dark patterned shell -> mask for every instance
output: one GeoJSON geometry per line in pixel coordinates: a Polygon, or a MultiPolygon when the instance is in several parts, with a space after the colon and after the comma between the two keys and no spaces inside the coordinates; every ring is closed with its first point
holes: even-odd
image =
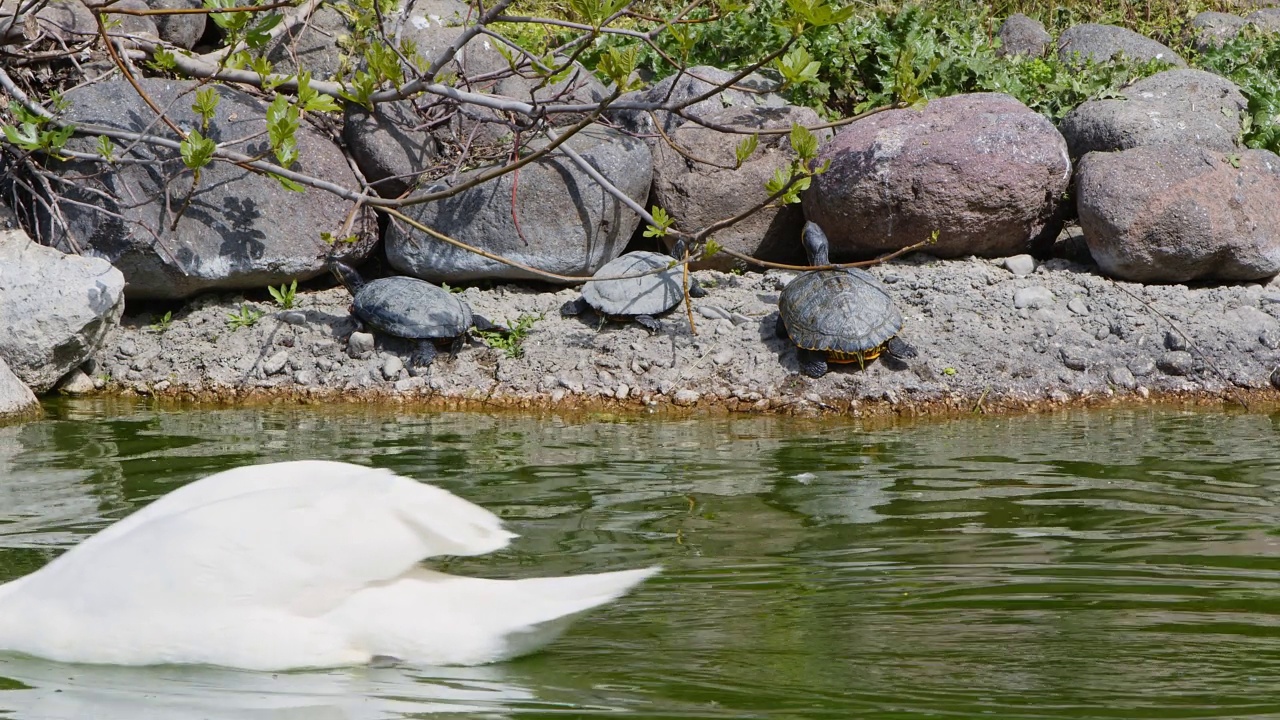
{"type": "Polygon", "coordinates": [[[785,287],[779,299],[779,310],[789,335],[796,345],[805,349],[843,354],[855,354],[875,349],[896,335],[902,326],[902,317],[886,290],[875,277],[860,269],[811,271],[801,274],[785,287]]]}
{"type": "Polygon", "coordinates": [[[372,281],[362,286],[355,295],[353,305],[356,315],[372,328],[392,336],[414,339],[456,337],[463,334],[472,324],[472,316],[469,308],[448,291],[420,279],[402,276],[395,276],[372,281]]]}
{"type": "MultiPolygon", "coordinates": [[[[616,280],[588,281],[585,285],[582,294],[587,303],[597,310],[607,315],[620,316],[651,315],[662,313],[678,305],[683,297],[682,269],[677,265],[663,272],[632,279],[616,280]]],[[[671,256],[653,252],[637,251],[625,254],[606,264],[595,273],[596,277],[627,275],[669,267],[674,260],[671,256]]]]}

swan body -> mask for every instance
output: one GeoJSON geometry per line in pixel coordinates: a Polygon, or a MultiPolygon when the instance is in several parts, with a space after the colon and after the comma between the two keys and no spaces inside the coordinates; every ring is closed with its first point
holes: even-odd
{"type": "Polygon", "coordinates": [[[297,461],[236,468],[183,486],[93,536],[32,574],[0,586],[0,649],[59,661],[127,665],[198,663],[257,670],[278,670],[363,664],[384,656],[419,665],[471,665],[499,661],[535,650],[555,638],[577,614],[619,597],[658,568],[564,577],[498,580],[447,575],[420,566],[421,559],[441,555],[480,555],[505,547],[513,536],[494,514],[446,491],[384,470],[330,461],[297,461]]]}

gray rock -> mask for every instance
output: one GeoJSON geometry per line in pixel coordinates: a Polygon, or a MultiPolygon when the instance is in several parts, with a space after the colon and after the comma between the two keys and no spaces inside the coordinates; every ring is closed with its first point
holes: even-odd
{"type": "MultiPolygon", "coordinates": [[[[745,136],[711,129],[692,121],[669,133],[679,152],[666,142],[655,144],[653,190],[655,201],[688,228],[700,228],[734,215],[769,198],[765,185],[778,169],[788,167],[793,158],[787,134],[759,134],[757,151],[740,166],[736,166],[735,149],[745,136]],[[690,162],[689,157],[697,158],[700,162],[690,162]]],[[[802,265],[805,257],[798,239],[803,220],[799,205],[779,207],[766,207],[745,220],[715,233],[710,238],[726,249],[765,260],[802,265]]],[[[783,107],[728,107],[702,116],[715,125],[755,129],[788,129],[794,124],[813,126],[822,121],[811,108],[783,107]]],[[[727,270],[740,265],[739,261],[724,253],[695,264],[695,268],[711,268],[727,270]]],[[[819,139],[829,139],[830,130],[818,131],[819,139]]]]}
{"type": "Polygon", "coordinates": [[[268,376],[274,375],[283,371],[287,365],[289,360],[289,356],[288,352],[282,350],[268,357],[262,361],[262,369],[264,374],[268,376]]]}
{"type": "Polygon", "coordinates": [[[1156,362],[1147,356],[1140,358],[1136,358],[1130,362],[1128,366],[1134,375],[1140,377],[1147,376],[1155,372],[1156,368],[1156,362]]]}
{"type": "Polygon", "coordinates": [[[1142,62],[1157,59],[1178,67],[1186,67],[1186,61],[1171,49],[1161,43],[1119,26],[1088,23],[1072,27],[1062,33],[1058,43],[1058,56],[1063,62],[1080,63],[1089,58],[1096,62],[1109,62],[1119,53],[1129,60],[1142,62]]]}
{"type": "Polygon", "coordinates": [[[1144,79],[1121,91],[1122,98],[1086,101],[1062,119],[1059,127],[1074,159],[1092,151],[1113,151],[1148,145],[1163,144],[1194,145],[1227,152],[1238,148],[1247,101],[1234,83],[1220,76],[1200,70],[1182,69],[1165,71],[1144,79]]]}
{"type": "Polygon", "coordinates": [[[1272,371],[1269,377],[1269,381],[1274,388],[1280,390],[1280,367],[1278,367],[1272,371]]]}
{"type": "Polygon", "coordinates": [[[1083,371],[1087,369],[1088,363],[1088,359],[1081,348],[1074,346],[1063,347],[1060,354],[1064,366],[1072,370],[1083,371]]]}
{"type": "Polygon", "coordinates": [[[108,331],[119,323],[124,307],[124,279],[120,272],[100,258],[73,256],[34,243],[21,231],[0,232],[0,330],[0,355],[19,378],[37,394],[47,392],[70,370],[80,365],[97,350],[108,331]]]}
{"type": "Polygon", "coordinates": [[[1007,17],[999,29],[1000,46],[996,53],[1001,56],[1020,55],[1041,58],[1052,44],[1053,39],[1040,22],[1021,13],[1016,13],[1007,17]]]}
{"type": "Polygon", "coordinates": [[[1182,351],[1187,350],[1187,342],[1185,338],[1182,334],[1170,330],[1165,333],[1164,340],[1164,346],[1167,350],[1176,351],[1182,351]]]}
{"type": "Polygon", "coordinates": [[[33,37],[24,21],[26,14],[35,5],[18,0],[0,0],[0,29],[13,28],[12,32],[1,36],[16,42],[31,42],[43,39],[55,38],[65,45],[79,45],[97,36],[97,27],[94,14],[81,2],[51,2],[38,6],[35,16],[35,32],[33,37]],[[13,19],[18,10],[24,13],[17,23],[13,19]]]}
{"type": "MultiPolygon", "coordinates": [[[[204,34],[208,15],[203,13],[182,13],[155,16],[155,23],[160,38],[174,45],[188,49],[192,49],[204,34]]],[[[202,0],[146,0],[146,5],[153,9],[196,9],[204,7],[202,0]]]]}
{"type": "Polygon", "coordinates": [[[1188,351],[1169,351],[1162,354],[1156,361],[1156,366],[1164,373],[1176,376],[1184,376],[1194,373],[1196,364],[1194,356],[1188,351]]]}
{"type": "Polygon", "coordinates": [[[1263,32],[1269,33],[1280,32],[1280,8],[1276,7],[1266,7],[1254,11],[1245,16],[1244,20],[1258,29],[1263,32]]]}
{"type": "Polygon", "coordinates": [[[1004,258],[1003,265],[1010,272],[1016,276],[1026,276],[1034,272],[1036,265],[1034,258],[1028,254],[1019,254],[1004,258]]]}
{"type": "MultiPolygon", "coordinates": [[[[126,14],[114,14],[108,17],[120,23],[108,30],[108,34],[114,37],[136,36],[156,39],[160,38],[155,19],[149,16],[126,14]]],[[[143,0],[118,0],[111,5],[112,9],[139,11],[145,11],[150,9],[149,4],[143,0]]]]}
{"type": "Polygon", "coordinates": [[[277,74],[296,74],[300,68],[310,72],[314,80],[329,80],[341,69],[343,53],[337,42],[338,38],[350,34],[351,28],[343,14],[332,5],[327,3],[320,5],[307,22],[291,27],[267,45],[265,54],[277,74]]]}
{"type": "MultiPolygon", "coordinates": [[[[611,106],[610,115],[625,131],[643,135],[656,135],[652,119],[655,114],[661,123],[664,132],[670,132],[686,121],[681,117],[660,109],[651,115],[647,110],[627,108],[628,104],[645,103],[668,103],[678,106],[732,80],[736,73],[708,66],[694,66],[681,73],[670,76],[649,88],[625,94],[611,106]]],[[[684,115],[701,118],[729,107],[781,107],[788,104],[783,96],[777,93],[778,83],[754,72],[740,80],[735,84],[699,102],[684,107],[684,115]]],[[[660,138],[654,137],[651,142],[661,142],[660,138]]]]}
{"type": "Polygon", "coordinates": [[[315,373],[309,370],[299,370],[294,375],[294,382],[303,387],[312,387],[315,383],[315,373]]]}
{"type": "Polygon", "coordinates": [[[1044,308],[1053,304],[1054,296],[1048,288],[1041,286],[1032,286],[1016,290],[1014,296],[1014,307],[1018,309],[1027,308],[1044,308]]]}
{"type": "Polygon", "coordinates": [[[1077,315],[1085,316],[1089,314],[1089,308],[1086,302],[1080,298],[1076,297],[1071,299],[1067,304],[1068,310],[1077,315]]]}
{"type": "MultiPolygon", "coordinates": [[[[68,226],[54,225],[47,214],[39,221],[44,243],[107,259],[124,274],[129,298],[182,298],[213,289],[246,289],[306,280],[325,272],[330,248],[320,236],[343,226],[352,205],[322,191],[290,192],[273,179],[219,161],[203,168],[193,196],[191,175],[176,151],[137,143],[117,146],[126,161],[108,167],[87,161],[72,161],[52,167],[70,183],[60,188],[67,201],[57,202],[68,226]],[[184,209],[174,229],[175,212],[184,209]]],[[[67,92],[67,121],[94,123],[133,132],[168,133],[127,81],[115,80],[82,86],[67,92]]],[[[223,85],[213,85],[221,99],[206,135],[214,140],[253,139],[232,144],[228,149],[253,155],[265,149],[260,133],[265,117],[265,105],[255,97],[223,85]]],[[[296,134],[300,158],[293,169],[353,188],[356,180],[341,152],[322,134],[303,123],[296,134]]],[[[178,96],[200,86],[195,82],[140,78],[141,86],[178,124],[196,128],[198,122],[188,99],[178,96]]],[[[353,231],[360,241],[342,245],[338,256],[356,263],[366,257],[376,241],[376,225],[371,213],[360,213],[353,231]]],[[[97,140],[88,136],[70,141],[67,148],[93,154],[97,140]]]]}
{"type": "Polygon", "coordinates": [[[816,177],[802,198],[806,217],[822,226],[830,241],[833,261],[881,254],[929,239],[936,230],[941,234],[927,252],[944,258],[967,255],[998,256],[1024,253],[1052,242],[1061,227],[1061,201],[1071,175],[1065,142],[1050,122],[1012,97],[997,92],[946,97],[931,101],[922,109],[891,110],[860,119],[840,130],[821,152],[821,160],[831,160],[829,171],[816,177]]]}
{"type": "Polygon", "coordinates": [[[38,412],[39,406],[37,399],[33,393],[12,371],[8,366],[3,357],[0,357],[0,417],[38,412]]]}
{"type": "Polygon", "coordinates": [[[701,397],[700,393],[691,389],[684,388],[676,391],[672,397],[674,404],[681,406],[688,406],[696,404],[701,397]]]}
{"type": "Polygon", "coordinates": [[[1209,150],[1166,145],[1141,147],[1113,153],[1091,153],[1085,157],[1077,174],[1077,201],[1081,225],[1091,253],[1101,269],[1113,277],[1142,282],[1174,283],[1204,278],[1227,280],[1255,280],[1280,273],[1280,203],[1280,157],[1263,150],[1244,150],[1226,156],[1209,150]]]}
{"type": "Polygon", "coordinates": [[[76,368],[66,375],[59,383],[57,387],[58,391],[64,394],[71,395],[82,395],[94,392],[96,388],[93,379],[80,368],[76,368]]]}
{"type": "Polygon", "coordinates": [[[386,380],[391,381],[396,380],[404,369],[403,361],[398,356],[388,356],[382,364],[381,371],[382,375],[386,380]]]}
{"type": "Polygon", "coordinates": [[[370,356],[374,350],[375,342],[375,338],[371,333],[363,332],[353,332],[348,339],[347,350],[348,356],[357,359],[364,359],[370,356]]]}
{"type": "Polygon", "coordinates": [[[1113,385],[1127,389],[1132,390],[1137,387],[1137,382],[1133,373],[1127,368],[1121,365],[1116,365],[1109,368],[1107,376],[1109,382],[1113,385]]]}
{"type": "Polygon", "coordinates": [[[373,111],[351,102],[347,107],[342,137],[350,148],[354,160],[373,189],[382,197],[390,198],[399,197],[413,187],[419,174],[424,171],[440,153],[435,138],[425,130],[417,129],[424,123],[411,102],[406,100],[377,105],[373,111]]]}
{"type": "MultiPolygon", "coordinates": [[[[622,252],[639,223],[639,216],[595,184],[568,156],[555,152],[520,168],[516,207],[520,219],[518,231],[512,215],[512,186],[518,175],[509,173],[438,202],[411,206],[404,211],[415,220],[465,243],[541,269],[568,275],[590,275],[622,252]]],[[[434,282],[454,283],[484,279],[543,278],[421,235],[400,223],[392,223],[386,233],[386,252],[391,265],[402,272],[434,282]]],[[[566,142],[608,180],[641,205],[646,201],[652,179],[652,158],[646,143],[608,128],[594,125],[566,142]]],[[[480,170],[462,174],[463,181],[480,170]]]]}
{"type": "Polygon", "coordinates": [[[280,321],[290,325],[299,326],[306,324],[306,314],[301,311],[295,310],[279,312],[276,316],[280,321]]]}
{"type": "Polygon", "coordinates": [[[1237,15],[1213,11],[1206,11],[1198,14],[1193,18],[1191,25],[1195,35],[1194,46],[1198,51],[1203,51],[1211,47],[1219,46],[1238,35],[1241,29],[1247,25],[1248,21],[1237,15]]]}

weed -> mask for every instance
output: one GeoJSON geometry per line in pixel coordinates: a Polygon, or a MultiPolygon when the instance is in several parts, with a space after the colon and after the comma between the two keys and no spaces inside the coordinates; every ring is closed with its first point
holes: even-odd
{"type": "Polygon", "coordinates": [[[171,327],[172,323],[172,311],[166,311],[166,313],[155,322],[150,325],[149,328],[156,333],[163,333],[171,327]]]}
{"type": "Polygon", "coordinates": [[[264,312],[254,309],[250,309],[247,305],[243,304],[239,308],[239,313],[229,313],[227,316],[227,326],[233,330],[253,326],[263,316],[264,312]]]}
{"type": "Polygon", "coordinates": [[[502,350],[508,358],[520,358],[525,354],[522,345],[535,322],[543,320],[545,315],[541,313],[535,316],[530,314],[521,314],[514,323],[509,325],[507,332],[492,330],[477,331],[484,342],[491,348],[502,350]]]}
{"type": "Polygon", "coordinates": [[[283,309],[288,310],[294,308],[297,288],[297,281],[295,278],[289,286],[283,284],[278,288],[268,286],[268,289],[272,297],[279,306],[283,309]]]}

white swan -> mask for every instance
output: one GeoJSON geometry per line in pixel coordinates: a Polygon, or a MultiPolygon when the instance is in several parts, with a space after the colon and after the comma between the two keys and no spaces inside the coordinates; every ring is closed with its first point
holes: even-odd
{"type": "Polygon", "coordinates": [[[562,632],[574,615],[616,598],[658,570],[653,568],[568,577],[498,580],[454,576],[426,569],[418,562],[433,555],[480,555],[505,547],[513,536],[494,514],[446,491],[387,471],[329,461],[298,461],[244,467],[219,473],[179,488],[87,540],[32,574],[0,586],[0,649],[59,661],[127,665],[199,663],[255,670],[278,670],[364,664],[382,655],[419,665],[470,665],[498,661],[536,650],[562,632]]]}

